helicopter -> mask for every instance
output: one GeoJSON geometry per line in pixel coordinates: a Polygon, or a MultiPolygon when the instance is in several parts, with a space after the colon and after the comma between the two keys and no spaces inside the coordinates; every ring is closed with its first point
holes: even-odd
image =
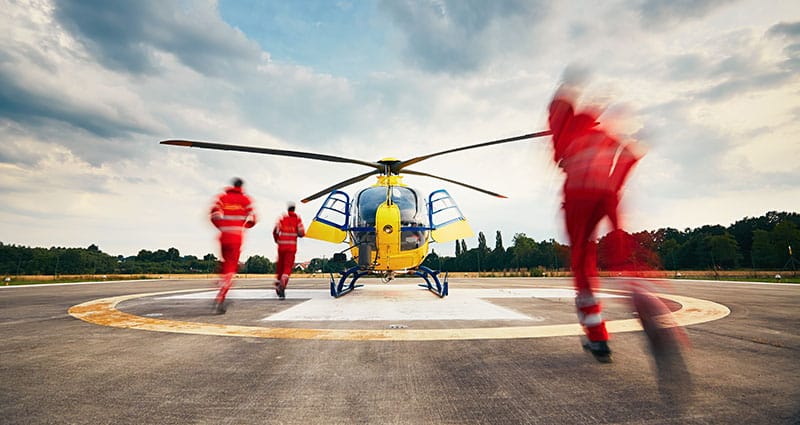
{"type": "Polygon", "coordinates": [[[165,140],[159,144],[206,149],[235,151],[300,158],[332,162],[356,164],[372,168],[370,171],[332,185],[301,200],[304,204],[328,194],[306,231],[306,237],[338,244],[347,242],[349,247],[333,256],[333,261],[344,262],[346,258],[345,252],[350,251],[357,264],[341,272],[337,283],[331,273],[330,288],[331,296],[338,298],[363,285],[356,284],[359,278],[369,274],[380,274],[384,282],[392,280],[399,272],[424,278],[426,284],[419,284],[442,298],[448,295],[447,272],[443,281],[439,278],[440,270],[434,270],[422,265],[431,242],[442,243],[470,237],[475,235],[468,222],[448,192],[443,189],[435,190],[426,196],[419,191],[405,184],[401,173],[433,178],[468,188],[497,198],[507,198],[500,194],[468,184],[432,174],[406,169],[410,166],[431,158],[465,150],[551,135],[551,131],[540,131],[446,150],[405,160],[389,157],[374,162],[318,153],[177,139],[165,140]],[[340,189],[362,181],[373,175],[377,177],[374,184],[358,191],[352,197],[340,189]]]}

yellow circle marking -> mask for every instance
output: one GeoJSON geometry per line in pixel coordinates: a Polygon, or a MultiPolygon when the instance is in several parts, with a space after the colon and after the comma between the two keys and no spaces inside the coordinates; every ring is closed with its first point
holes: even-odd
{"type": "MultiPolygon", "coordinates": [[[[496,339],[534,338],[583,335],[583,330],[578,323],[534,326],[445,329],[319,329],[297,328],[275,328],[168,320],[133,315],[118,310],[115,306],[124,301],[145,297],[196,291],[198,289],[127,295],[94,300],[73,306],[67,311],[71,316],[90,323],[119,328],[202,335],[284,339],[412,341],[496,339]]],[[[731,313],[726,306],[707,300],[668,294],[654,294],[680,304],[682,308],[672,313],[672,326],[687,326],[724,318],[731,313]]],[[[643,330],[638,319],[613,320],[606,323],[609,332],[614,333],[639,331],[643,330]]],[[[623,292],[609,290],[602,292],[623,292]]]]}

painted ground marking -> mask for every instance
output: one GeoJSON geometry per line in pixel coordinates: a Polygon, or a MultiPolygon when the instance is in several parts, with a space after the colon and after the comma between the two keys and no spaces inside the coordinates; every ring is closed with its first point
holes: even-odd
{"type": "MultiPolygon", "coordinates": [[[[139,316],[120,311],[115,307],[121,302],[144,297],[204,299],[213,297],[214,291],[185,290],[126,295],[93,300],[71,307],[67,313],[89,323],[120,328],[190,334],[268,338],[341,340],[380,340],[411,341],[532,338],[582,335],[583,331],[577,323],[546,325],[436,329],[327,329],[264,327],[181,321],[139,316]]],[[[439,299],[415,285],[367,286],[340,299],[330,297],[329,292],[321,290],[304,290],[286,291],[289,297],[303,298],[310,300],[262,320],[266,322],[278,320],[341,320],[344,316],[351,320],[392,320],[398,312],[412,314],[422,311],[414,308],[386,309],[386,303],[403,304],[413,288],[440,308],[450,303],[457,305],[466,298],[534,297],[569,298],[574,296],[572,289],[558,288],[462,289],[453,292],[445,299],[439,299]],[[315,300],[327,300],[330,305],[340,309],[345,302],[351,306],[358,301],[368,304],[382,297],[388,301],[382,306],[387,316],[380,316],[367,308],[350,316],[350,310],[343,309],[335,319],[325,319],[332,311],[310,315],[307,309],[301,308],[293,312],[288,311],[315,300]],[[356,297],[360,292],[362,299],[356,297]]],[[[678,303],[682,307],[673,313],[673,320],[677,326],[686,326],[720,319],[730,314],[730,310],[723,305],[707,300],[668,294],[656,294],[662,298],[678,303]]],[[[607,321],[608,331],[614,333],[640,331],[641,327],[637,319],[607,321]]],[[[249,299],[274,297],[274,291],[241,289],[231,291],[230,298],[249,299]]],[[[501,316],[511,312],[517,320],[540,321],[541,318],[531,317],[497,306],[496,310],[475,303],[463,308],[487,308],[486,312],[501,316]]],[[[625,296],[625,291],[603,290],[598,293],[606,297],[625,296]]],[[[449,318],[439,320],[474,320],[462,318],[451,309],[449,318]]],[[[414,295],[406,302],[411,305],[419,301],[414,295]]],[[[424,320],[430,320],[431,310],[426,310],[424,320]]],[[[404,316],[401,320],[419,320],[411,316],[404,316]]],[[[481,315],[480,320],[494,320],[481,315]]]]}

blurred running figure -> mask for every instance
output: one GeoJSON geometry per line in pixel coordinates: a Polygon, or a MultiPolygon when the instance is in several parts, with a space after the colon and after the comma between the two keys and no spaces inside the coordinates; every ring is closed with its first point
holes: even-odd
{"type": "Polygon", "coordinates": [[[563,191],[563,208],[571,249],[571,268],[573,273],[578,317],[588,339],[583,345],[599,362],[611,362],[611,352],[608,345],[608,335],[600,303],[593,293],[598,288],[596,231],[599,224],[605,217],[609,218],[614,230],[620,229],[618,207],[621,190],[630,171],[639,158],[626,146],[600,128],[596,121],[597,111],[589,109],[576,114],[574,94],[562,88],[557,91],[549,107],[549,125],[553,134],[554,160],[566,175],[563,191]]]}
{"type": "Polygon", "coordinates": [[[273,230],[273,236],[275,241],[278,246],[278,257],[276,265],[276,279],[274,283],[276,292],[280,299],[285,299],[285,290],[294,265],[295,257],[297,249],[297,238],[305,236],[305,230],[300,216],[295,213],[295,203],[289,202],[287,206],[287,211],[277,222],[273,230]]]}
{"type": "Polygon", "coordinates": [[[219,290],[214,303],[214,312],[223,315],[226,311],[225,298],[232,285],[233,278],[238,269],[238,265],[245,228],[252,228],[256,223],[256,218],[251,205],[253,201],[242,191],[243,181],[239,178],[233,178],[231,187],[225,188],[224,192],[218,196],[210,212],[211,221],[220,231],[219,239],[222,257],[221,274],[219,285],[219,290]]]}
{"type": "MultiPolygon", "coordinates": [[[[621,192],[629,173],[641,157],[633,150],[635,143],[622,144],[597,123],[598,110],[587,108],[575,113],[575,93],[562,88],[556,92],[549,109],[549,125],[553,134],[554,160],[566,175],[563,191],[564,198],[563,209],[571,247],[571,265],[576,293],[576,306],[579,320],[585,332],[583,348],[588,351],[600,362],[607,363],[612,361],[608,335],[600,303],[593,293],[599,286],[597,267],[597,226],[607,216],[613,228],[607,237],[610,243],[609,268],[616,270],[631,270],[630,260],[633,246],[623,241],[625,233],[622,229],[618,210],[621,192]]],[[[626,278],[623,283],[631,293],[631,299],[646,335],[654,358],[660,392],[665,402],[679,408],[688,401],[691,391],[691,378],[681,351],[681,345],[687,341],[681,328],[676,326],[670,310],[659,297],[653,293],[645,282],[626,278]]]]}

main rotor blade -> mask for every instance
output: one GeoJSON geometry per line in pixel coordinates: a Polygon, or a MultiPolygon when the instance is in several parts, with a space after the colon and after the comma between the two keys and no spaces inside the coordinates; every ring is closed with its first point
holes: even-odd
{"type": "Polygon", "coordinates": [[[348,179],[326,188],[320,191],[301,200],[302,203],[307,203],[322,196],[331,192],[334,190],[350,185],[363,180],[372,175],[380,174],[380,171],[370,171],[370,172],[348,179]]]}
{"type": "Polygon", "coordinates": [[[332,162],[349,163],[364,165],[382,171],[384,170],[384,165],[377,163],[348,158],[323,154],[306,152],[257,147],[224,144],[198,141],[182,140],[166,140],[159,143],[161,144],[179,146],[202,148],[207,149],[236,151],[302,158],[332,162]]]}
{"type": "Polygon", "coordinates": [[[471,149],[505,143],[522,140],[547,136],[552,134],[552,132],[548,130],[512,137],[461,147],[447,150],[431,154],[413,158],[402,162],[396,168],[391,170],[396,173],[405,167],[433,157],[450,153],[471,149]]]}
{"type": "Polygon", "coordinates": [[[409,174],[429,177],[434,178],[469,188],[486,194],[500,198],[507,198],[506,196],[490,191],[483,189],[464,183],[457,181],[434,175],[426,173],[409,170],[404,170],[404,174],[409,174]]]}

